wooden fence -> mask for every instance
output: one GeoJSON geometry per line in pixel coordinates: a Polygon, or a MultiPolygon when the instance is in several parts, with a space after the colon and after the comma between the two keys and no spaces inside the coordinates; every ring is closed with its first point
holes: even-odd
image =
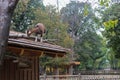
{"type": "Polygon", "coordinates": [[[120,75],[82,75],[78,74],[80,75],[54,75],[50,76],[48,75],[40,76],[40,80],[120,80],[120,75]]]}

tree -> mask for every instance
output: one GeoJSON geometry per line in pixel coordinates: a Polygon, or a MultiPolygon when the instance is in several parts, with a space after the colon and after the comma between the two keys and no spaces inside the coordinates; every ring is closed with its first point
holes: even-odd
{"type": "Polygon", "coordinates": [[[104,35],[107,39],[107,45],[110,49],[111,48],[112,51],[114,51],[113,54],[117,57],[115,58],[120,58],[120,53],[119,55],[120,49],[120,36],[119,38],[120,34],[120,12],[118,11],[120,8],[120,7],[119,3],[115,3],[117,4],[114,4],[110,7],[105,10],[102,18],[103,22],[103,24],[105,27],[104,35]]]}
{"type": "Polygon", "coordinates": [[[10,24],[13,12],[19,0],[1,0],[0,3],[0,64],[1,66],[5,53],[5,51],[7,44],[9,32],[10,24]]]}
{"type": "Polygon", "coordinates": [[[40,9],[44,8],[44,4],[43,6],[42,2],[43,4],[42,0],[27,0],[25,1],[19,1],[19,2],[16,9],[15,10],[14,14],[12,15],[14,15],[12,19],[12,24],[11,29],[17,31],[21,32],[25,32],[25,30],[29,28],[32,24],[33,27],[35,24],[34,22],[33,24],[33,19],[34,21],[36,16],[37,17],[35,14],[35,12],[38,8],[42,8],[40,9]]]}
{"type": "Polygon", "coordinates": [[[103,57],[106,53],[103,48],[103,45],[101,41],[102,41],[102,38],[94,32],[89,32],[89,31],[85,33],[83,37],[81,37],[81,39],[76,42],[78,44],[74,46],[76,47],[75,48],[76,54],[77,52],[80,56],[78,60],[80,60],[82,62],[80,66],[83,66],[84,64],[84,68],[87,69],[97,69],[100,67],[98,66],[94,66],[100,63],[97,63],[97,60],[103,57]]]}
{"type": "Polygon", "coordinates": [[[81,2],[81,3],[72,2],[68,4],[66,4],[68,5],[61,10],[62,21],[69,24],[68,27],[69,25],[68,30],[68,32],[74,40],[75,44],[74,45],[74,49],[75,53],[76,53],[81,56],[77,59],[81,62],[81,66],[79,67],[83,66],[82,68],[88,69],[92,69],[96,67],[94,66],[96,62],[96,60],[104,56],[105,52],[104,54],[101,49],[102,45],[101,41],[102,39],[97,33],[98,28],[96,27],[98,26],[96,22],[99,22],[97,17],[95,16],[94,11],[91,6],[90,3],[85,3],[81,2]]]}

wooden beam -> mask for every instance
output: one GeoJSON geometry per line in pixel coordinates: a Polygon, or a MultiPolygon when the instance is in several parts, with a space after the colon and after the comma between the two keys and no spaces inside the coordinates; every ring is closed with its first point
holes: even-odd
{"type": "Polygon", "coordinates": [[[58,58],[58,54],[57,53],[55,57],[58,58]]]}
{"type": "Polygon", "coordinates": [[[21,57],[23,55],[25,50],[22,48],[20,54],[21,57]]]}
{"type": "Polygon", "coordinates": [[[8,50],[13,49],[21,50],[20,51],[20,55],[22,55],[26,53],[26,51],[35,52],[38,54],[40,54],[44,51],[39,50],[29,49],[25,48],[21,48],[17,47],[8,46],[8,50]]]}
{"type": "Polygon", "coordinates": [[[44,51],[42,51],[40,56],[43,56],[44,55],[44,51]]]}
{"type": "Polygon", "coordinates": [[[7,57],[12,58],[19,61],[16,62],[25,62],[30,63],[32,62],[28,59],[24,57],[20,57],[12,55],[4,55],[7,57]]]}
{"type": "Polygon", "coordinates": [[[43,55],[41,54],[52,54],[56,56],[56,55],[59,56],[64,56],[65,54],[66,53],[55,52],[44,50],[37,50],[25,48],[21,48],[17,47],[8,46],[8,49],[15,49],[21,50],[20,52],[21,56],[22,55],[26,53],[26,51],[35,52],[40,55],[39,56],[43,55]],[[23,50],[20,49],[25,49],[23,50]],[[24,52],[24,53],[23,54],[23,52],[24,52]]]}

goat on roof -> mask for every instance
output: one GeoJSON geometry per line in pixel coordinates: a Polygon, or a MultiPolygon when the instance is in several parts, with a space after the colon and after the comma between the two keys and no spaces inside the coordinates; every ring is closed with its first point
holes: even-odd
{"type": "Polygon", "coordinates": [[[26,31],[27,35],[28,36],[29,36],[33,33],[35,33],[36,39],[35,37],[35,41],[36,43],[39,35],[40,37],[40,42],[44,41],[43,40],[43,34],[44,34],[46,30],[44,25],[41,23],[37,23],[34,28],[30,29],[29,29],[26,31]]]}

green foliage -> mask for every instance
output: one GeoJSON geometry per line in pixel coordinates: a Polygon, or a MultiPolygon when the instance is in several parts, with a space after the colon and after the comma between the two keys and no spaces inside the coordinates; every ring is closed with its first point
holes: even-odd
{"type": "Polygon", "coordinates": [[[88,7],[90,7],[86,4],[85,3],[84,10],[84,16],[87,16],[89,14],[88,7]]]}
{"type": "Polygon", "coordinates": [[[120,53],[119,55],[120,49],[120,36],[119,38],[120,34],[120,19],[119,21],[120,16],[120,12],[118,10],[120,9],[120,5],[118,4],[113,4],[110,8],[106,9],[104,13],[102,19],[103,17],[103,21],[105,28],[104,35],[107,39],[108,43],[107,44],[108,47],[112,48],[113,52],[114,50],[113,54],[115,54],[116,58],[120,58],[120,53]]]}
{"type": "Polygon", "coordinates": [[[33,23],[33,19],[34,21],[37,16],[35,14],[35,10],[39,8],[44,9],[44,6],[42,0],[24,0],[26,1],[20,0],[17,6],[13,15],[12,22],[12,24],[11,29],[16,31],[25,32],[25,30],[34,25],[36,25],[33,23]]]}
{"type": "Polygon", "coordinates": [[[87,29],[91,30],[90,29],[94,31],[95,28],[96,30],[96,27],[92,27],[94,24],[95,22],[93,21],[98,19],[96,18],[94,12],[93,14],[93,10],[90,4],[88,3],[81,3],[83,2],[79,3],[72,2],[68,4],[67,5],[67,6],[63,8],[62,7],[61,14],[62,20],[64,23],[68,23],[69,24],[68,27],[69,27],[68,32],[71,36],[72,38],[77,39],[75,38],[80,37],[80,35],[86,31],[87,31],[87,29]],[[83,26],[85,27],[82,27],[83,26]]]}
{"type": "Polygon", "coordinates": [[[50,60],[52,60],[52,57],[46,56],[47,55],[44,55],[40,56],[39,60],[40,58],[39,62],[40,60],[40,66],[45,67],[49,65],[50,65],[50,60]]]}
{"type": "Polygon", "coordinates": [[[35,16],[34,15],[34,11],[33,13],[34,8],[30,5],[33,5],[31,4],[31,0],[30,1],[26,0],[28,1],[20,1],[17,6],[13,15],[12,22],[13,22],[12,25],[11,29],[15,30],[16,31],[25,32],[25,30],[26,30],[28,26],[32,24],[32,20],[34,20],[35,16]]]}
{"type": "Polygon", "coordinates": [[[97,60],[104,56],[105,54],[105,50],[104,52],[102,48],[104,47],[102,46],[103,44],[101,43],[102,39],[103,38],[99,38],[101,37],[96,34],[97,33],[90,32],[86,32],[84,36],[82,37],[81,38],[78,42],[76,42],[75,48],[76,54],[77,52],[80,56],[81,57],[77,60],[81,60],[79,61],[84,63],[79,66],[83,65],[87,67],[84,68],[89,69],[96,69],[100,67],[98,66],[94,66],[98,64],[99,64],[100,60],[97,64],[97,60]]]}
{"type": "Polygon", "coordinates": [[[110,20],[108,21],[103,23],[105,27],[106,30],[113,29],[114,29],[115,25],[116,27],[118,23],[118,20],[110,20]]]}
{"type": "Polygon", "coordinates": [[[96,21],[97,22],[99,22],[97,18],[94,13],[94,11],[89,3],[84,3],[80,2],[82,3],[70,2],[72,3],[67,4],[67,6],[62,9],[61,12],[62,20],[64,23],[68,23],[69,25],[68,24],[69,29],[68,27],[68,32],[74,40],[75,41],[74,45],[74,49],[75,53],[76,53],[81,56],[79,58],[78,61],[82,62],[81,63],[79,68],[82,69],[94,69],[98,67],[95,67],[96,63],[96,60],[104,56],[105,52],[104,54],[101,49],[102,45],[101,41],[102,39],[101,37],[97,35],[96,30],[98,29],[96,21]]]}
{"type": "Polygon", "coordinates": [[[110,1],[111,0],[98,0],[101,6],[107,6],[108,8],[110,1]]]}
{"type": "Polygon", "coordinates": [[[54,57],[56,58],[45,55],[42,55],[42,57],[41,55],[39,59],[40,63],[40,68],[44,70],[41,71],[48,72],[46,71],[47,67],[52,68],[56,69],[54,68],[60,68],[64,67],[64,66],[69,64],[69,58],[67,56],[63,57],[54,57]]]}

